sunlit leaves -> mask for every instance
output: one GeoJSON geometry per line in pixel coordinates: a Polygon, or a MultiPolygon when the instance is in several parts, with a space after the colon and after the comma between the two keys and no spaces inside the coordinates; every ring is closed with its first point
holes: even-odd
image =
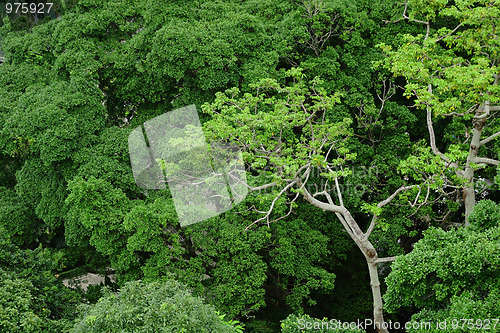
{"type": "Polygon", "coordinates": [[[343,122],[333,123],[326,119],[324,113],[340,100],[338,95],[327,95],[325,90],[321,87],[321,80],[317,79],[313,80],[309,88],[303,80],[302,69],[293,69],[286,74],[293,79],[291,86],[281,86],[273,79],[265,79],[252,86],[256,91],[254,95],[246,94],[239,98],[237,89],[227,90],[225,94],[218,94],[214,103],[203,105],[203,111],[212,114],[213,120],[205,124],[208,139],[216,141],[228,141],[242,148],[244,156],[253,168],[264,168],[270,161],[272,169],[285,171],[281,178],[293,178],[298,168],[308,163],[318,166],[328,162],[338,166],[345,160],[350,160],[355,157],[341,141],[350,133],[349,127],[352,121],[346,118],[343,122]],[[334,145],[337,158],[326,158],[324,154],[331,151],[334,145]]]}
{"type": "Polygon", "coordinates": [[[449,20],[449,26],[439,27],[432,20],[430,33],[427,38],[422,34],[415,36],[405,35],[403,43],[395,52],[388,46],[382,47],[389,56],[388,61],[391,71],[396,74],[404,76],[407,80],[406,93],[416,96],[417,105],[423,106],[431,106],[434,114],[446,114],[454,111],[463,113],[474,104],[483,103],[485,90],[491,92],[489,98],[492,103],[497,102],[499,87],[492,85],[494,76],[498,71],[495,61],[500,45],[497,41],[496,32],[493,30],[495,19],[500,14],[498,4],[485,1],[461,1],[455,5],[447,2],[411,1],[409,7],[411,18],[414,12],[426,16],[427,20],[442,19],[449,20]],[[429,83],[434,88],[431,94],[427,91],[429,83]],[[458,24],[462,25],[455,29],[458,24]]]}

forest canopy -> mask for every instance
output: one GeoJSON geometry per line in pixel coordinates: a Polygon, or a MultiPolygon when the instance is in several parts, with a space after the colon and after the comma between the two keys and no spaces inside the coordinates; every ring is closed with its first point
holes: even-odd
{"type": "Polygon", "coordinates": [[[289,332],[308,330],[350,332],[500,332],[500,224],[499,191],[500,137],[499,36],[500,1],[494,0],[404,0],[293,0],[202,0],[185,2],[152,0],[54,0],[48,11],[48,2],[30,1],[40,12],[8,0],[0,4],[0,328],[3,332],[289,332]],[[173,164],[155,155],[144,163],[167,179],[174,174],[188,177],[210,165],[211,177],[201,180],[208,189],[224,178],[224,192],[193,191],[182,207],[209,196],[221,213],[188,226],[179,223],[186,212],[176,200],[176,188],[163,178],[161,188],[148,188],[138,183],[131,158],[130,137],[145,134],[144,144],[184,157],[173,164]],[[175,135],[169,140],[146,135],[153,120],[188,106],[199,116],[199,128],[171,125],[175,135]],[[241,174],[219,172],[214,156],[226,161],[217,146],[235,149],[231,166],[241,174]],[[70,283],[95,275],[101,276],[103,283],[70,283]],[[430,323],[425,329],[404,323],[430,323]]]}

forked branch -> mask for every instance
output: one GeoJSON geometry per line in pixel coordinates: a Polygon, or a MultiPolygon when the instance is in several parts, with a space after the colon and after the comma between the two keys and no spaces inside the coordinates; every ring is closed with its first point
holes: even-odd
{"type": "MultiPolygon", "coordinates": [[[[420,186],[416,185],[411,185],[407,186],[402,186],[392,193],[389,197],[377,204],[377,207],[380,208],[388,204],[400,193],[415,187],[419,187],[420,189],[420,186]]],[[[375,226],[379,217],[379,215],[374,213],[370,224],[369,227],[364,235],[364,239],[368,239],[374,229],[375,226]]]]}

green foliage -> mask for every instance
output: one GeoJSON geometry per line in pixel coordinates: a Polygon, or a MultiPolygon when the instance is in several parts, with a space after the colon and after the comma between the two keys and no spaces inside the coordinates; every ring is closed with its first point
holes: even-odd
{"type": "Polygon", "coordinates": [[[15,189],[18,196],[25,202],[29,202],[31,206],[34,206],[34,212],[38,218],[42,219],[46,225],[53,230],[61,226],[63,213],[62,204],[67,194],[66,185],[62,176],[55,170],[44,165],[40,159],[33,158],[26,161],[21,169],[16,172],[17,183],[15,189]]]}
{"type": "Polygon", "coordinates": [[[70,157],[79,148],[87,145],[93,140],[93,134],[101,128],[104,115],[104,109],[98,97],[99,93],[95,82],[82,77],[74,77],[69,82],[57,81],[47,85],[39,84],[30,87],[18,100],[17,105],[13,106],[11,112],[4,125],[3,134],[8,135],[15,140],[6,146],[6,153],[18,156],[39,156],[44,165],[48,166],[56,162],[60,162],[70,157]]]}
{"type": "Polygon", "coordinates": [[[194,236],[194,240],[198,249],[203,249],[203,253],[197,258],[193,260],[193,264],[202,260],[208,279],[202,282],[206,287],[211,301],[225,312],[232,316],[249,314],[265,306],[263,285],[266,280],[268,265],[263,259],[259,252],[263,250],[270,236],[268,232],[245,232],[243,223],[233,223],[238,221],[232,214],[222,219],[218,219],[215,223],[221,225],[206,232],[199,230],[194,236]]]}
{"type": "Polygon", "coordinates": [[[235,331],[239,333],[243,333],[244,331],[244,324],[241,323],[237,320],[231,320],[225,321],[226,314],[220,314],[217,310],[216,312],[221,320],[225,323],[229,324],[229,325],[234,327],[235,331]]]}
{"type": "Polygon", "coordinates": [[[210,222],[204,222],[204,226],[194,226],[189,229],[182,229],[178,226],[172,202],[159,198],[147,206],[138,205],[126,216],[126,227],[135,232],[128,242],[128,248],[133,251],[143,251],[152,254],[142,267],[142,271],[146,279],[155,281],[168,272],[174,273],[177,278],[191,286],[199,293],[205,294],[208,299],[231,316],[254,311],[264,305],[262,285],[266,279],[266,265],[258,252],[262,250],[269,236],[265,231],[246,233],[240,219],[233,215],[217,218],[210,222]]]}
{"type": "Polygon", "coordinates": [[[76,321],[75,325],[71,332],[152,332],[183,332],[187,333],[204,332],[241,332],[241,328],[237,328],[238,324],[225,322],[213,307],[204,303],[202,299],[192,296],[185,286],[173,280],[165,280],[160,282],[146,283],[139,281],[127,283],[115,294],[109,291],[94,305],[82,306],[80,315],[76,321]]]}
{"type": "Polygon", "coordinates": [[[337,166],[344,161],[354,159],[355,155],[339,142],[337,149],[337,156],[327,159],[327,147],[349,135],[351,120],[346,118],[339,122],[331,122],[322,115],[339,101],[339,94],[328,95],[322,86],[322,80],[316,78],[307,84],[300,68],[289,69],[286,74],[292,81],[291,85],[283,87],[274,79],[265,79],[251,86],[255,91],[253,95],[248,93],[241,96],[238,88],[231,88],[224,93],[216,93],[217,99],[211,104],[203,104],[203,111],[212,115],[212,119],[204,124],[208,141],[222,142],[228,141],[244,149],[244,158],[254,169],[261,169],[269,163],[269,175],[274,182],[294,178],[299,168],[310,163],[314,166],[324,166],[327,160],[337,166]],[[260,149],[273,153],[268,159],[255,152],[260,149]]]}
{"type": "Polygon", "coordinates": [[[121,128],[116,126],[105,128],[100,135],[96,142],[91,146],[87,147],[83,147],[76,153],[72,157],[78,167],[76,175],[88,180],[92,176],[107,181],[113,186],[122,190],[131,199],[136,198],[140,196],[140,189],[136,186],[130,166],[130,160],[128,153],[127,139],[130,132],[130,128],[121,128]]]}
{"type": "Polygon", "coordinates": [[[317,230],[312,229],[307,223],[299,219],[290,222],[286,221],[276,225],[276,240],[274,243],[275,248],[269,252],[272,258],[271,267],[277,271],[282,278],[279,279],[279,286],[286,290],[290,285],[294,285],[289,294],[286,298],[287,304],[291,309],[298,312],[302,311],[304,300],[307,300],[307,305],[311,306],[317,303],[309,296],[313,290],[318,290],[324,293],[328,293],[332,291],[334,286],[335,275],[329,272],[317,264],[321,264],[330,253],[327,249],[328,237],[317,230]]]}
{"type": "Polygon", "coordinates": [[[0,331],[5,332],[58,332],[67,331],[74,317],[74,312],[77,304],[81,298],[77,292],[68,289],[62,285],[61,281],[56,279],[55,272],[59,271],[61,258],[60,253],[47,249],[38,248],[34,250],[21,250],[11,243],[0,227],[0,287],[0,331]]]}
{"type": "Polygon", "coordinates": [[[16,278],[14,274],[10,274],[2,270],[0,273],[0,305],[2,309],[0,316],[0,328],[5,332],[35,332],[47,329],[53,329],[50,325],[50,321],[46,318],[41,318],[33,312],[33,297],[32,293],[33,285],[27,280],[16,278]]]}
{"type": "MultiPolygon", "coordinates": [[[[430,322],[435,323],[433,327],[426,331],[431,333],[446,332],[469,332],[478,333],[487,330],[494,332],[500,332],[500,328],[495,323],[499,313],[498,309],[500,302],[499,293],[499,289],[492,289],[487,296],[479,298],[470,292],[465,292],[459,296],[453,296],[447,309],[439,311],[434,311],[425,309],[411,317],[413,321],[420,322],[430,322]],[[446,322],[446,329],[436,327],[437,322],[442,323],[446,322]]],[[[411,328],[407,332],[414,333],[422,330],[411,328]]]]}
{"type": "MultiPolygon", "coordinates": [[[[369,296],[358,281],[368,278],[361,271],[353,244],[333,214],[326,213],[299,199],[292,203],[293,213],[266,228],[244,229],[261,216],[248,208],[267,207],[302,165],[310,164],[316,169],[309,178],[310,190],[340,177],[345,204],[364,228],[374,212],[381,215],[371,238],[376,238],[378,255],[394,255],[403,251],[396,242],[402,235],[414,236],[429,224],[422,216],[434,217],[432,209],[423,207],[410,218],[406,205],[418,191],[397,198],[395,207],[379,209],[374,205],[404,183],[398,169],[411,181],[421,181],[422,172],[455,176],[433,159],[429,150],[419,146],[412,152],[412,143],[428,135],[419,127],[422,115],[407,108],[381,68],[372,68],[372,62],[384,58],[375,43],[391,43],[393,49],[407,45],[402,56],[390,55],[394,69],[403,71],[405,61],[418,89],[423,88],[426,70],[441,67],[422,56],[422,37],[408,38],[403,45],[397,33],[415,32],[415,25],[383,23],[400,10],[387,1],[323,1],[227,0],[166,3],[158,0],[67,0],[56,3],[61,18],[30,26],[28,21],[9,22],[0,28],[2,54],[6,58],[0,69],[0,222],[11,241],[25,247],[48,246],[63,249],[63,262],[75,265],[110,265],[117,270],[118,283],[139,279],[155,282],[172,275],[232,318],[257,315],[269,321],[284,317],[291,310],[320,317],[332,312],[340,316],[363,317],[370,311],[369,296]],[[130,129],[173,108],[193,103],[204,108],[205,132],[211,141],[226,142],[238,138],[249,170],[248,179],[253,187],[276,180],[277,187],[249,196],[233,211],[196,225],[181,229],[168,191],[143,191],[135,185],[127,151],[127,139],[130,129]],[[327,162],[336,170],[327,172],[327,162]]],[[[435,80],[438,109],[465,107],[490,80],[481,53],[468,57],[465,47],[475,46],[464,33],[462,40],[443,40],[433,52],[442,60],[462,65],[440,73],[442,80],[435,80]]],[[[73,300],[61,289],[40,297],[38,285],[28,276],[17,276],[9,271],[2,278],[6,301],[17,287],[21,298],[8,304],[34,329],[51,331],[39,299],[56,304],[61,313],[72,312],[73,300]]],[[[88,308],[78,323],[81,331],[98,324],[142,323],[149,310],[147,293],[159,296],[160,287],[145,287],[127,286],[114,313],[114,299],[109,293],[98,306],[88,308]],[[125,295],[141,295],[144,305],[126,299],[125,295]],[[124,304],[133,304],[142,317],[135,317],[124,304]],[[104,318],[108,311],[116,317],[104,318]]],[[[481,12],[480,6],[468,8],[469,0],[437,13],[435,3],[409,1],[411,18],[463,18],[464,25],[484,28],[478,41],[495,50],[487,22],[496,12],[481,12]]],[[[459,163],[463,162],[465,147],[458,138],[464,127],[460,120],[438,130],[452,143],[446,156],[459,163]]],[[[277,201],[270,221],[286,215],[297,188],[292,188],[277,201]]],[[[456,304],[470,310],[479,301],[462,293],[456,304]]],[[[176,312],[160,305],[150,311],[153,320],[176,312]]],[[[484,217],[494,210],[486,202],[476,214],[484,217]]],[[[428,184],[437,191],[443,184],[439,175],[428,184]]],[[[485,228],[494,225],[480,217],[476,225],[485,228]]],[[[218,321],[207,309],[206,318],[218,321]]],[[[35,265],[40,272],[51,271],[35,265]]],[[[187,304],[180,312],[191,311],[187,304]]],[[[8,323],[18,323],[9,316],[8,323]]]]}
{"type": "Polygon", "coordinates": [[[418,182],[426,183],[440,196],[447,197],[446,207],[435,207],[435,211],[447,210],[446,219],[453,220],[456,207],[449,209],[459,197],[451,198],[457,192],[453,188],[465,188],[463,199],[466,207],[465,216],[466,223],[476,199],[466,194],[474,190],[477,174],[490,179],[492,171],[485,166],[497,163],[491,160],[497,158],[498,149],[479,148],[488,142],[481,141],[481,136],[490,135],[498,131],[498,122],[496,115],[489,113],[488,104],[495,105],[499,102],[498,67],[497,57],[500,45],[496,42],[498,34],[494,26],[500,12],[500,6],[495,2],[468,0],[456,3],[452,1],[435,1],[417,0],[408,2],[401,10],[405,20],[416,23],[420,28],[418,32],[404,33],[400,34],[401,42],[397,45],[388,45],[383,43],[379,45],[387,57],[378,62],[395,75],[403,77],[406,81],[404,95],[414,103],[416,107],[414,114],[421,117],[421,121],[426,124],[430,132],[429,149],[420,143],[416,145],[414,154],[401,164],[401,171],[418,182]]]}
{"type": "Polygon", "coordinates": [[[96,88],[96,82],[82,77],[74,77],[67,81],[57,80],[43,67],[27,68],[28,63],[12,64],[3,63],[0,69],[0,81],[5,82],[1,87],[3,107],[0,134],[0,153],[17,158],[19,166],[15,173],[16,184],[15,189],[22,202],[30,203],[36,215],[31,221],[25,221],[19,224],[21,228],[32,227],[35,231],[48,226],[51,232],[56,231],[62,226],[62,204],[67,194],[65,179],[71,172],[69,160],[82,146],[90,145],[95,138],[95,134],[103,125],[104,109],[100,100],[101,93],[96,88]],[[37,219],[44,220],[40,224],[37,219]]]}
{"type": "MultiPolygon", "coordinates": [[[[498,295],[500,288],[497,277],[499,273],[500,229],[495,227],[490,229],[475,231],[470,228],[463,228],[448,231],[432,228],[426,231],[423,239],[416,243],[413,251],[409,254],[398,257],[392,266],[392,271],[386,279],[388,289],[384,296],[386,308],[392,312],[403,307],[415,307],[419,312],[415,313],[411,320],[424,320],[428,321],[448,319],[449,324],[453,319],[468,318],[498,318],[500,306],[498,295]]],[[[482,218],[480,212],[475,219],[482,218]]],[[[489,204],[483,204],[480,211],[489,204]]],[[[466,328],[463,332],[472,331],[466,328]]],[[[488,225],[483,222],[478,225],[488,225]]]]}
{"type": "MultiPolygon", "coordinates": [[[[414,145],[413,154],[406,159],[400,162],[398,168],[401,173],[410,177],[421,184],[422,187],[428,187],[436,192],[444,192],[444,186],[449,182],[463,186],[467,184],[464,178],[456,174],[455,170],[449,168],[449,165],[444,164],[441,158],[432,152],[430,147],[426,146],[425,141],[420,141],[414,145]]],[[[451,145],[446,156],[452,161],[461,166],[462,162],[460,158],[466,158],[467,152],[460,151],[457,146],[451,145]]]]}
{"type": "Polygon", "coordinates": [[[482,200],[475,206],[469,217],[471,225],[470,224],[470,229],[481,232],[483,232],[489,229],[499,226],[500,216],[500,206],[496,203],[490,200],[482,200]]]}
{"type": "Polygon", "coordinates": [[[79,177],[69,182],[68,189],[70,193],[67,198],[65,206],[67,210],[66,220],[67,232],[66,236],[69,242],[76,242],[82,238],[78,233],[83,229],[85,235],[90,235],[89,242],[98,251],[109,256],[113,264],[119,269],[127,269],[138,259],[131,253],[121,256],[119,254],[126,251],[126,240],[123,236],[122,231],[123,220],[126,213],[130,206],[130,202],[121,189],[114,188],[108,181],[91,177],[87,181],[79,177]]]}
{"type": "Polygon", "coordinates": [[[19,198],[13,190],[4,187],[0,187],[0,215],[0,227],[8,236],[12,242],[21,247],[35,244],[41,235],[43,224],[34,216],[32,208],[25,202],[19,198]]]}

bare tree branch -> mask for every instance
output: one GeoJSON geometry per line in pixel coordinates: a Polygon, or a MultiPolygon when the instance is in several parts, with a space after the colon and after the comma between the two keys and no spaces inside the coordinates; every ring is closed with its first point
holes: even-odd
{"type": "Polygon", "coordinates": [[[408,190],[415,187],[419,187],[419,185],[410,185],[408,186],[403,186],[399,188],[390,196],[378,204],[377,207],[381,208],[391,202],[400,192],[408,190]]]}
{"type": "MultiPolygon", "coordinates": [[[[404,19],[418,23],[420,23],[426,25],[427,30],[425,38],[426,41],[428,37],[430,32],[430,22],[422,21],[411,18],[407,15],[408,5],[408,1],[405,1],[404,5],[405,5],[403,13],[403,19],[404,19]]],[[[386,23],[395,23],[401,20],[400,18],[399,20],[395,21],[383,21],[386,23]]]]}
{"type": "MultiPolygon", "coordinates": [[[[378,204],[377,203],[377,207],[381,208],[389,203],[401,192],[415,187],[419,187],[420,189],[420,186],[416,185],[411,185],[409,186],[403,186],[399,188],[387,198],[378,204]]],[[[374,214],[370,223],[369,227],[363,237],[364,239],[368,239],[374,228],[379,217],[377,214],[374,214]]]]}
{"type": "Polygon", "coordinates": [[[357,242],[357,239],[354,233],[345,220],[343,216],[339,213],[335,213],[337,217],[340,221],[344,228],[347,232],[351,238],[352,239],[359,245],[357,242]]]}
{"type": "MultiPolygon", "coordinates": [[[[346,213],[346,211],[345,207],[340,206],[333,204],[326,203],[315,198],[307,191],[308,190],[304,188],[302,189],[304,197],[308,202],[317,207],[325,211],[329,211],[342,214],[346,213]]],[[[303,186],[300,180],[296,182],[301,186],[303,186]]]]}
{"type": "Polygon", "coordinates": [[[340,190],[338,181],[338,177],[336,175],[335,180],[335,184],[337,192],[337,194],[339,198],[339,200],[340,206],[344,207],[344,205],[341,191],[340,190]]]}
{"type": "Polygon", "coordinates": [[[498,166],[500,163],[500,161],[494,159],[481,157],[477,157],[472,160],[476,163],[483,163],[495,166],[498,166]]]}
{"type": "Polygon", "coordinates": [[[500,131],[480,141],[479,145],[481,146],[491,141],[497,137],[500,136],[500,131]]]}
{"type": "MultiPolygon", "coordinates": [[[[448,163],[448,165],[454,168],[458,174],[463,175],[463,171],[459,169],[458,165],[454,162],[453,162],[446,156],[441,152],[438,150],[436,146],[435,135],[432,122],[432,112],[429,106],[427,108],[427,119],[426,119],[429,135],[429,139],[431,147],[432,150],[434,154],[438,156],[444,161],[448,163]]],[[[432,92],[432,86],[430,83],[428,87],[429,92],[433,93],[432,92]]]]}
{"type": "Polygon", "coordinates": [[[449,33],[440,37],[435,41],[436,43],[447,37],[451,35],[455,32],[461,27],[463,23],[458,24],[450,33],[449,33]]]}
{"type": "Polygon", "coordinates": [[[265,216],[259,219],[258,219],[251,224],[245,228],[245,231],[249,231],[247,230],[252,226],[265,219],[267,219],[269,226],[269,217],[273,210],[276,202],[281,196],[283,193],[297,183],[295,182],[297,181],[292,181],[292,182],[283,188],[280,193],[276,196],[272,202],[270,207],[265,216]]]}
{"type": "Polygon", "coordinates": [[[277,185],[276,182],[269,183],[261,186],[256,187],[252,187],[245,183],[246,182],[241,182],[251,191],[258,191],[266,189],[270,187],[276,186],[277,185]]]}
{"type": "Polygon", "coordinates": [[[392,257],[378,258],[373,262],[378,263],[393,262],[396,258],[395,256],[392,257]]]}

